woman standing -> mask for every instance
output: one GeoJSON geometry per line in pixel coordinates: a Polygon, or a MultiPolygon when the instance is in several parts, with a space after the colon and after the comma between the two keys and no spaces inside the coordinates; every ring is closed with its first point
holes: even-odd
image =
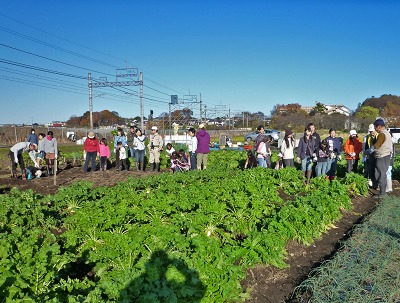
{"type": "Polygon", "coordinates": [[[84,155],[85,161],[83,169],[83,172],[86,173],[87,171],[89,162],[91,162],[91,172],[94,172],[96,169],[96,157],[100,155],[100,147],[99,142],[97,138],[95,138],[95,134],[93,132],[89,132],[88,136],[85,141],[84,144],[84,155]]]}
{"type": "Polygon", "coordinates": [[[145,140],[148,138],[144,135],[143,135],[141,130],[137,128],[135,135],[134,141],[133,144],[135,148],[135,154],[137,166],[137,170],[140,171],[140,170],[144,171],[144,166],[145,146],[145,140]]]}
{"type": "Polygon", "coordinates": [[[53,171],[55,162],[58,157],[58,144],[56,138],[54,138],[53,133],[52,131],[48,131],[46,138],[43,141],[43,147],[44,149],[47,168],[47,175],[50,176],[57,173],[53,171]]]}
{"type": "Polygon", "coordinates": [[[266,169],[267,165],[266,159],[268,151],[267,150],[267,145],[268,141],[267,137],[263,137],[260,143],[258,144],[256,152],[257,152],[257,160],[258,166],[265,167],[266,169]]]}
{"type": "Polygon", "coordinates": [[[302,163],[301,164],[301,169],[303,173],[303,176],[306,177],[306,183],[309,184],[310,182],[312,172],[312,168],[313,158],[317,155],[314,153],[315,147],[315,143],[312,136],[312,131],[310,127],[307,127],[302,138],[300,138],[297,154],[297,161],[302,163]]]}
{"type": "Polygon", "coordinates": [[[353,171],[353,172],[357,172],[358,167],[359,155],[361,153],[362,149],[362,144],[357,135],[357,133],[354,129],[350,131],[350,136],[346,141],[345,145],[344,146],[344,150],[346,154],[347,166],[347,172],[349,173],[353,171]]]}
{"type": "Polygon", "coordinates": [[[337,162],[341,160],[341,143],[340,139],[336,137],[336,133],[335,129],[330,129],[329,132],[329,136],[325,139],[328,143],[329,155],[327,163],[327,170],[326,174],[330,181],[334,180],[336,174],[337,168],[337,162]]]}
{"type": "Polygon", "coordinates": [[[286,129],[285,134],[285,136],[281,146],[281,150],[283,161],[283,166],[286,167],[293,167],[294,165],[294,153],[295,141],[293,137],[293,133],[291,129],[286,129]]]}

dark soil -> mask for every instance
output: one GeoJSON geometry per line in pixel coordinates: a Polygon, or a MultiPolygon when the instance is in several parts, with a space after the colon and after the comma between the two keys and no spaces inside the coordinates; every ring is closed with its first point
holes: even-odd
{"type": "MultiPolygon", "coordinates": [[[[307,276],[310,271],[332,256],[340,246],[340,242],[348,237],[354,225],[360,223],[365,216],[373,210],[377,203],[372,196],[353,198],[354,209],[347,211],[343,211],[343,216],[341,220],[335,223],[335,227],[330,229],[322,238],[317,240],[311,246],[305,246],[293,241],[287,245],[287,261],[288,267],[284,269],[279,269],[272,266],[259,266],[250,270],[242,284],[245,289],[251,288],[251,298],[247,301],[252,303],[267,302],[275,303],[284,302],[297,302],[291,298],[293,291],[307,276]]],[[[0,194],[9,192],[14,187],[24,190],[32,189],[37,193],[44,195],[53,194],[62,186],[67,186],[79,180],[93,181],[95,187],[100,186],[106,186],[110,187],[131,177],[137,178],[158,173],[152,172],[139,172],[135,170],[118,172],[113,168],[105,172],[99,171],[83,173],[81,167],[64,166],[59,168],[55,186],[53,177],[46,177],[25,181],[20,178],[16,179],[10,178],[10,172],[0,171],[0,194]]],[[[395,194],[400,196],[399,183],[394,181],[395,194]]]]}

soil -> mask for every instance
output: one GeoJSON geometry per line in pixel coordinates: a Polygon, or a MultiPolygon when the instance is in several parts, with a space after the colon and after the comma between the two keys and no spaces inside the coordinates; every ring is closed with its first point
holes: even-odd
{"type": "MultiPolygon", "coordinates": [[[[251,288],[251,298],[246,302],[255,303],[261,303],[298,302],[291,297],[294,290],[307,276],[312,269],[319,266],[323,261],[331,258],[340,246],[341,241],[345,240],[350,235],[352,228],[374,209],[378,202],[370,195],[366,197],[358,197],[353,199],[353,209],[349,211],[343,211],[343,216],[341,220],[335,223],[335,227],[331,229],[319,239],[309,246],[305,246],[293,241],[287,244],[287,261],[288,267],[284,269],[279,269],[272,266],[259,266],[250,270],[242,284],[245,289],[251,288]]],[[[9,192],[14,187],[24,190],[31,189],[40,194],[45,195],[56,193],[60,187],[69,185],[79,180],[93,181],[95,187],[100,186],[106,186],[110,187],[131,177],[135,178],[158,174],[154,172],[139,172],[135,170],[117,172],[114,167],[107,171],[99,171],[83,173],[81,167],[68,166],[60,167],[54,186],[54,177],[44,177],[27,181],[20,179],[12,179],[9,172],[0,171],[0,194],[9,192]]],[[[394,194],[400,195],[399,183],[393,180],[394,194]]]]}

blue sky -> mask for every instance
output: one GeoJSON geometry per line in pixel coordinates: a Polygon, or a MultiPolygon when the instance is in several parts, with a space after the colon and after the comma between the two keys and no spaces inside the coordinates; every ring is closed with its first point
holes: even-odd
{"type": "MultiPolygon", "coordinates": [[[[89,71],[96,80],[106,76],[108,81],[115,81],[116,68],[133,67],[143,72],[145,103],[144,112],[146,117],[152,109],[156,115],[168,111],[169,95],[178,95],[181,100],[186,95],[201,95],[210,116],[230,109],[231,115],[242,111],[263,112],[268,115],[275,104],[299,103],[305,106],[312,106],[318,101],[328,104],[343,104],[353,109],[367,98],[384,94],[400,95],[399,57],[400,5],[399,1],[214,1],[76,1],[1,1],[0,24],[0,123],[41,123],[67,119],[73,115],[81,115],[90,108],[86,80],[89,71]]],[[[117,111],[122,117],[134,117],[140,115],[138,87],[130,87],[122,89],[94,89],[93,111],[107,110],[117,111]]],[[[198,105],[189,105],[198,116],[198,105]]]]}

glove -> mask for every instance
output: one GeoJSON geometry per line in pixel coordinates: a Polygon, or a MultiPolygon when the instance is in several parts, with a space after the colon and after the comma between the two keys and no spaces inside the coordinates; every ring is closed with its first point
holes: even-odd
{"type": "Polygon", "coordinates": [[[342,156],[340,155],[337,157],[340,162],[342,160],[342,156]]]}
{"type": "Polygon", "coordinates": [[[86,160],[86,153],[83,154],[83,159],[86,160]]]}
{"type": "Polygon", "coordinates": [[[335,153],[331,153],[330,156],[331,159],[335,159],[336,158],[336,154],[335,153]]]}
{"type": "Polygon", "coordinates": [[[299,164],[301,161],[300,157],[297,157],[296,159],[299,164]]]}
{"type": "Polygon", "coordinates": [[[350,156],[353,157],[356,155],[353,151],[351,154],[350,152],[350,156]]]}
{"type": "Polygon", "coordinates": [[[39,164],[36,162],[35,161],[35,166],[36,168],[40,168],[39,164]]]}
{"type": "Polygon", "coordinates": [[[18,159],[19,158],[15,157],[14,162],[17,163],[18,163],[18,159]]]}
{"type": "Polygon", "coordinates": [[[313,158],[313,162],[317,162],[318,158],[316,156],[314,157],[313,158]]]}
{"type": "Polygon", "coordinates": [[[313,153],[312,157],[315,158],[316,157],[316,153],[313,153]]]}

